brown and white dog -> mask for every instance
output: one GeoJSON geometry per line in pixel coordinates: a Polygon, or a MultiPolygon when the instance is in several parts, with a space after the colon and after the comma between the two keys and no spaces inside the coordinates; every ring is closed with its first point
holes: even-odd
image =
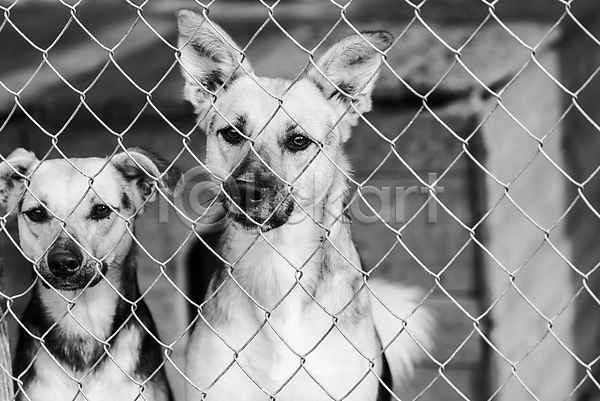
{"type": "Polygon", "coordinates": [[[22,326],[14,360],[14,373],[17,378],[17,400],[47,401],[74,400],[78,401],[139,400],[167,401],[172,399],[164,368],[164,349],[157,341],[157,331],[148,307],[141,296],[137,281],[133,222],[146,204],[156,197],[155,181],[160,188],[167,188],[165,175],[160,172],[161,162],[149,153],[137,149],[115,154],[111,158],[55,159],[40,162],[34,154],[23,149],[17,149],[0,164],[0,206],[17,215],[21,251],[34,264],[38,278],[29,304],[22,318],[22,326]]]}
{"type": "Polygon", "coordinates": [[[198,318],[187,349],[187,399],[216,401],[299,400],[383,401],[391,399],[390,388],[410,374],[413,362],[421,355],[419,344],[429,346],[430,314],[417,307],[421,299],[418,291],[389,284],[368,282],[352,239],[344,201],[350,168],[342,147],[361,114],[371,110],[371,95],[385,50],[392,44],[392,36],[384,31],[368,31],[345,38],[331,48],[296,81],[258,77],[235,43],[218,25],[193,11],[181,10],[178,17],[180,59],[185,80],[184,97],[195,106],[199,126],[207,135],[206,164],[222,187],[222,203],[230,223],[217,250],[222,262],[212,279],[205,301],[200,305],[198,318]],[[394,317],[370,292],[381,298],[398,317],[394,317]]]}

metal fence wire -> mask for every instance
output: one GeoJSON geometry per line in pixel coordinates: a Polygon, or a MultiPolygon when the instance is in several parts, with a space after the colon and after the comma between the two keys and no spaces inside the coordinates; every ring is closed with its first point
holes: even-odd
{"type": "Polygon", "coordinates": [[[600,278],[600,221],[599,136],[600,6],[593,0],[428,0],[166,1],[97,0],[91,1],[0,0],[0,212],[1,250],[0,387],[6,400],[527,400],[600,400],[600,278]]]}

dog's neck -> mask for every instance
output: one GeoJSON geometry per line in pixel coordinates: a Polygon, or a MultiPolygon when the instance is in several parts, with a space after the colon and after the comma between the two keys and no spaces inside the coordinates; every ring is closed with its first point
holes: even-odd
{"type": "Polygon", "coordinates": [[[83,291],[58,291],[53,289],[39,288],[39,296],[48,316],[53,323],[58,322],[57,328],[68,337],[78,337],[87,336],[87,332],[100,339],[105,339],[109,331],[115,312],[118,296],[107,281],[101,280],[98,284],[83,291]]]}
{"type": "Polygon", "coordinates": [[[136,261],[133,247],[118,266],[111,266],[104,278],[94,286],[81,291],[61,291],[45,288],[41,283],[37,287],[31,307],[33,314],[40,314],[40,318],[36,323],[36,331],[43,333],[49,332],[46,341],[51,352],[60,359],[62,355],[75,371],[83,368],[97,360],[104,350],[101,341],[110,340],[119,328],[127,322],[131,313],[131,307],[123,298],[134,301],[140,297],[136,277],[136,261]],[[76,348],[68,349],[71,345],[76,348]]]}
{"type": "MultiPolygon", "coordinates": [[[[314,207],[315,215],[293,223],[289,223],[261,235],[230,225],[221,243],[221,254],[226,261],[232,264],[230,271],[237,282],[250,297],[265,309],[282,308],[279,304],[284,298],[294,298],[288,294],[298,284],[303,288],[297,292],[308,294],[318,299],[328,291],[343,291],[355,287],[354,282],[360,279],[360,261],[351,237],[350,221],[345,212],[345,198],[347,187],[345,175],[349,169],[345,156],[340,156],[336,162],[342,168],[335,173],[332,186],[319,204],[314,207]]],[[[227,266],[216,283],[226,280],[227,266]]],[[[353,295],[345,294],[339,297],[341,304],[353,295]]]]}

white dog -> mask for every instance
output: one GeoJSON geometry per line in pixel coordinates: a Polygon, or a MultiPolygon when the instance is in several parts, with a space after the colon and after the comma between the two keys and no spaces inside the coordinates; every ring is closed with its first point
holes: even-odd
{"type": "Polygon", "coordinates": [[[166,184],[159,170],[160,162],[151,154],[135,148],[115,155],[110,159],[99,158],[38,160],[33,153],[18,148],[0,166],[0,206],[17,215],[20,245],[23,253],[34,263],[39,279],[22,320],[22,327],[14,360],[14,374],[18,378],[17,399],[37,401],[82,400],[96,401],[173,400],[164,369],[164,350],[156,340],[157,332],[150,312],[139,291],[136,272],[135,243],[132,236],[133,220],[155,196],[154,181],[164,188],[166,184]]]}
{"type": "Polygon", "coordinates": [[[392,36],[384,31],[368,31],[347,37],[332,47],[297,82],[258,77],[231,38],[216,24],[189,10],[179,12],[179,46],[185,86],[184,95],[196,108],[199,127],[207,133],[206,163],[222,186],[222,203],[230,223],[217,250],[222,262],[212,280],[188,346],[186,373],[189,380],[186,392],[188,400],[231,401],[277,400],[281,401],[310,400],[382,401],[391,399],[392,383],[410,374],[412,363],[422,352],[413,338],[428,346],[429,313],[418,308],[418,291],[388,284],[367,282],[351,233],[344,200],[350,168],[342,147],[361,114],[371,110],[370,96],[381,64],[381,54],[392,44],[392,36]],[[406,328],[372,297],[371,287],[400,318],[406,318],[406,328]]]}

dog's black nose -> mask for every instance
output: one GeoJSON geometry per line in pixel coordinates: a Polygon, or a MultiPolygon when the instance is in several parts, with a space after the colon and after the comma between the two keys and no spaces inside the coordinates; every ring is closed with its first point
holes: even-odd
{"type": "Polygon", "coordinates": [[[48,257],[48,266],[50,270],[56,277],[65,278],[73,276],[81,264],[81,257],[76,253],[70,250],[53,251],[48,257]]]}
{"type": "Polygon", "coordinates": [[[239,205],[242,210],[249,210],[257,206],[261,202],[262,198],[262,189],[254,183],[248,181],[240,180],[236,180],[232,183],[234,187],[228,191],[234,202],[239,205]]]}

